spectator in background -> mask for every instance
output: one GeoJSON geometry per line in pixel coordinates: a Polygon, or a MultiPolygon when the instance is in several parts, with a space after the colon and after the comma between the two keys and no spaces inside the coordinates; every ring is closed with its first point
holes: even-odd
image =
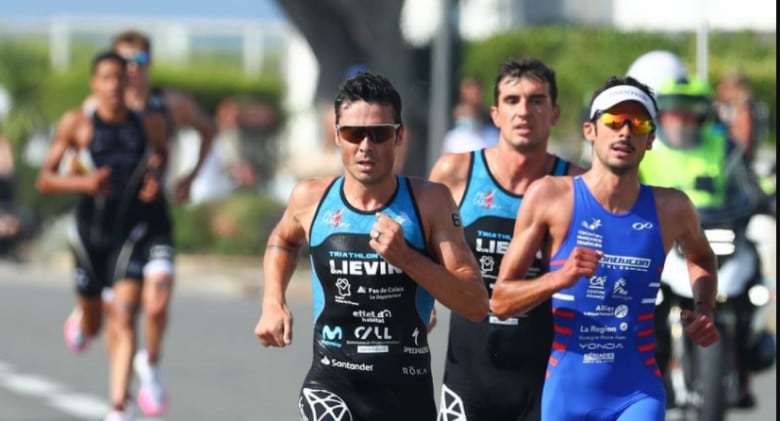
{"type": "Polygon", "coordinates": [[[9,141],[0,131],[0,255],[3,255],[10,250],[21,231],[21,223],[13,208],[14,204],[14,165],[12,149],[9,141]]]}
{"type": "Polygon", "coordinates": [[[30,238],[37,225],[37,219],[32,211],[18,202],[15,186],[16,181],[13,150],[10,140],[4,134],[0,124],[0,257],[7,257],[21,261],[23,257],[18,246],[22,242],[30,238]]]}
{"type": "Polygon", "coordinates": [[[225,99],[218,105],[216,115],[218,133],[215,137],[211,150],[205,159],[201,168],[191,185],[191,203],[195,204],[223,198],[231,194],[240,186],[247,186],[254,185],[257,177],[250,164],[241,158],[240,147],[239,108],[237,102],[231,99],[225,99]],[[240,173],[241,177],[236,177],[240,173]]]}
{"type": "Polygon", "coordinates": [[[498,142],[498,135],[494,138],[489,138],[485,136],[483,128],[484,124],[481,115],[480,110],[474,104],[466,102],[461,102],[454,107],[453,114],[454,127],[447,132],[443,140],[442,153],[459,153],[477,150],[496,145],[498,142]]]}
{"type": "Polygon", "coordinates": [[[14,162],[13,153],[9,139],[0,130],[0,203],[10,202],[13,197],[13,188],[14,162]]]}
{"type": "Polygon", "coordinates": [[[484,102],[484,91],[480,82],[476,77],[470,76],[466,76],[461,79],[459,86],[459,95],[458,104],[469,104],[476,109],[480,134],[484,139],[485,144],[492,146],[498,143],[499,131],[493,121],[489,111],[484,102]]]}
{"type": "Polygon", "coordinates": [[[258,191],[265,192],[275,175],[280,152],[278,143],[275,135],[279,126],[279,117],[275,109],[268,103],[254,99],[237,99],[238,148],[231,152],[240,154],[233,158],[233,166],[231,174],[241,187],[251,187],[258,191]]]}
{"type": "Polygon", "coordinates": [[[749,163],[753,160],[755,153],[756,132],[755,121],[755,103],[752,88],[744,74],[737,72],[726,76],[717,84],[715,95],[715,108],[720,120],[727,125],[730,137],[733,141],[742,146],[744,156],[749,163]]]}
{"type": "Polygon", "coordinates": [[[192,185],[192,202],[197,203],[224,198],[239,189],[250,191],[264,191],[274,176],[279,153],[278,144],[273,136],[279,125],[278,114],[272,106],[262,101],[250,99],[224,98],[217,106],[216,115],[218,133],[202,167],[192,185]]]}
{"type": "MultiPolygon", "coordinates": [[[[9,139],[0,131],[0,179],[5,185],[4,181],[12,177],[14,172],[14,162],[13,155],[9,139]]],[[[0,188],[0,198],[5,197],[4,188],[0,188]]]]}

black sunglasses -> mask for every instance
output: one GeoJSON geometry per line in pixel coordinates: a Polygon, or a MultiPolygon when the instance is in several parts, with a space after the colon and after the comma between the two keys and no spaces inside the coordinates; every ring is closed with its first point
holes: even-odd
{"type": "Polygon", "coordinates": [[[363,126],[335,125],[341,139],[353,144],[360,144],[367,136],[373,144],[381,144],[395,137],[397,131],[401,125],[397,124],[382,124],[363,126]]]}

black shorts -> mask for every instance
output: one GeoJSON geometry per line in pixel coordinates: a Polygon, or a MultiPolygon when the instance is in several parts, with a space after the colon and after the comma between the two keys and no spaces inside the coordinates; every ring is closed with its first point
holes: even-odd
{"type": "Polygon", "coordinates": [[[345,373],[336,373],[332,370],[315,370],[309,373],[299,395],[299,407],[301,420],[309,421],[436,421],[436,409],[432,381],[425,380],[382,376],[367,376],[345,373]]]}
{"type": "Polygon", "coordinates": [[[78,229],[72,229],[69,235],[70,246],[75,259],[75,272],[74,277],[77,294],[86,297],[98,297],[104,289],[111,288],[115,281],[125,279],[141,282],[143,278],[143,272],[145,267],[149,262],[162,260],[168,261],[172,265],[174,257],[174,251],[170,235],[166,232],[157,232],[149,230],[146,223],[142,222],[135,225],[123,239],[106,244],[95,244],[85,240],[86,236],[80,234],[78,229]]]}

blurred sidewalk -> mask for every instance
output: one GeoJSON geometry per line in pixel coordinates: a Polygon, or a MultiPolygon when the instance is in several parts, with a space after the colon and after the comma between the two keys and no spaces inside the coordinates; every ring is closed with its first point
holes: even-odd
{"type": "MultiPolygon", "coordinates": [[[[176,266],[178,287],[197,290],[201,292],[221,292],[236,295],[261,298],[263,277],[261,257],[237,257],[206,255],[179,255],[176,259],[176,266]]],[[[304,298],[311,296],[311,274],[308,268],[299,264],[287,289],[288,298],[304,298]]],[[[300,259],[305,262],[305,256],[300,259]]]]}
{"type": "MultiPolygon", "coordinates": [[[[237,257],[213,255],[179,255],[176,259],[176,289],[200,293],[247,297],[256,297],[259,303],[262,290],[262,257],[237,257]]],[[[34,259],[24,262],[17,262],[6,260],[0,260],[0,286],[4,283],[51,285],[72,288],[72,275],[73,267],[71,254],[63,251],[51,255],[46,259],[34,259]]],[[[301,265],[296,271],[288,287],[288,298],[307,298],[311,296],[310,273],[308,267],[301,265]]]]}
{"type": "MultiPolygon", "coordinates": [[[[240,257],[213,255],[201,255],[181,254],[176,257],[176,290],[253,298],[260,302],[262,293],[262,256],[240,257]]],[[[72,289],[72,257],[64,245],[63,230],[55,228],[37,242],[36,249],[25,263],[18,263],[0,260],[0,285],[7,282],[18,283],[54,283],[72,289]]],[[[776,223],[774,218],[760,217],[754,219],[749,228],[749,235],[758,245],[762,260],[765,279],[771,291],[771,300],[766,312],[766,322],[774,332],[776,323],[776,223]]],[[[307,256],[300,256],[299,264],[288,287],[288,299],[311,300],[311,276],[307,256]]]]}

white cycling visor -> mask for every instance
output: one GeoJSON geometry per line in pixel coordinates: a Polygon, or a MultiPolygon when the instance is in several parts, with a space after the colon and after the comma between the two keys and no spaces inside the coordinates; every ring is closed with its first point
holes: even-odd
{"type": "Polygon", "coordinates": [[[608,88],[599,94],[593,101],[590,111],[590,119],[592,120],[599,111],[606,111],[618,104],[628,101],[634,101],[639,103],[645,108],[655,125],[657,126],[657,116],[651,97],[640,89],[636,87],[628,85],[621,85],[608,88]]]}

